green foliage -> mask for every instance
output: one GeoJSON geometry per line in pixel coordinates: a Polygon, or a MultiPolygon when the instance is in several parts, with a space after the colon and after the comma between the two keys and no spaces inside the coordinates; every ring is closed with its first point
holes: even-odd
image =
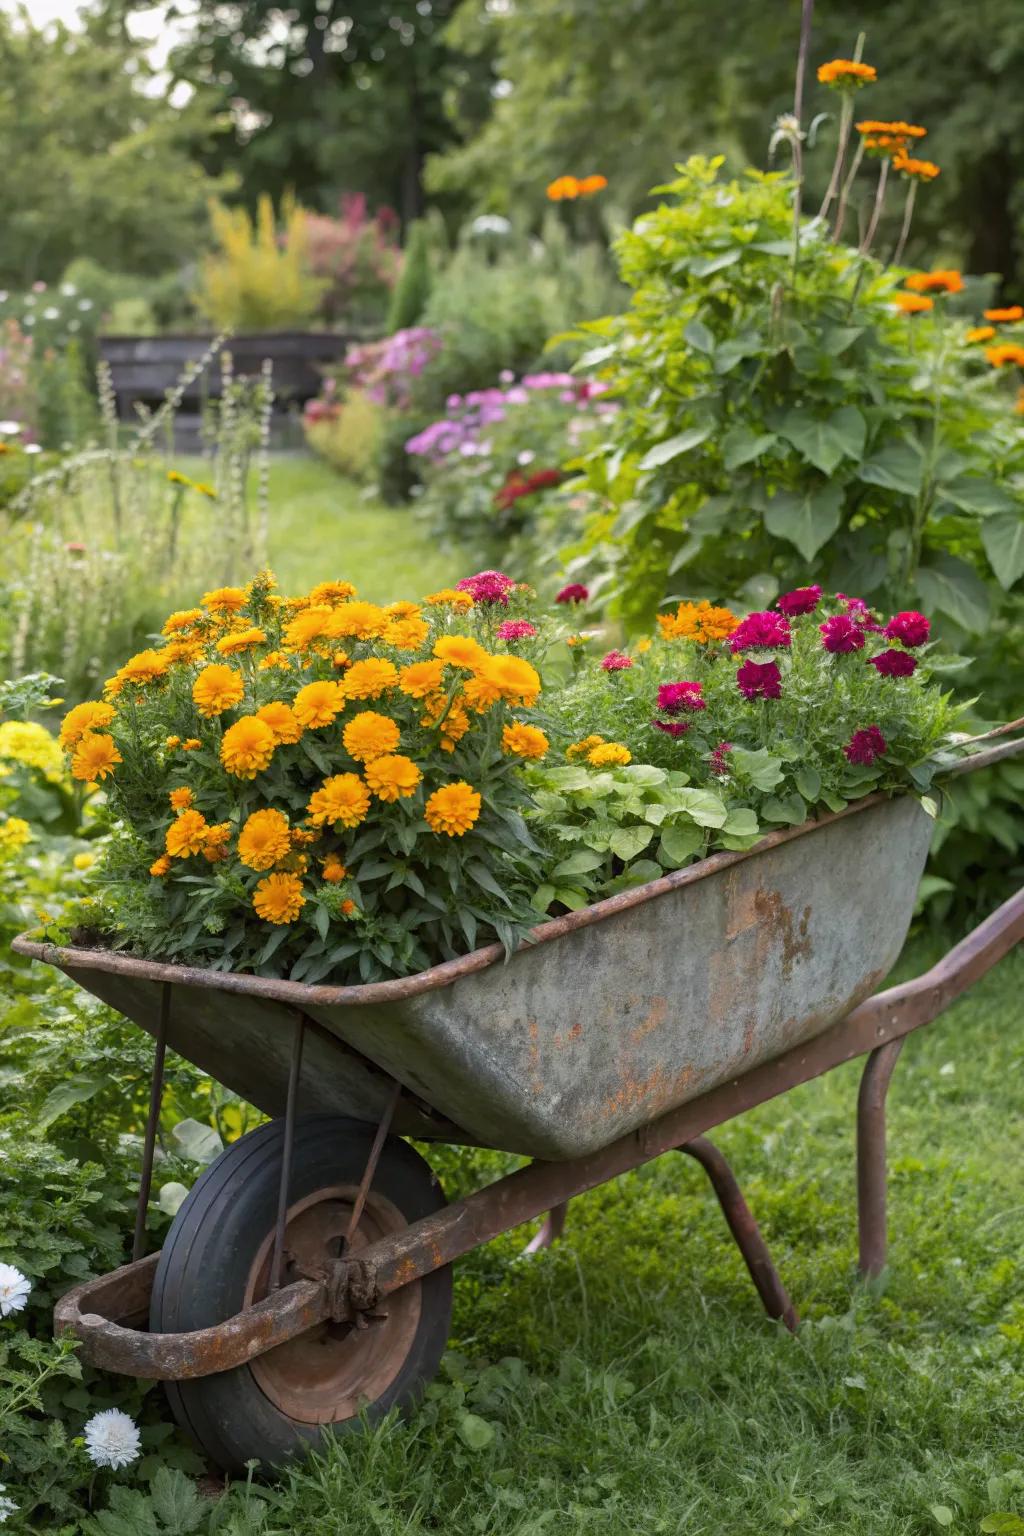
{"type": "Polygon", "coordinates": [[[362,390],[352,388],[345,396],[343,403],[331,405],[328,409],[315,415],[308,410],[303,420],[303,428],[308,446],[340,473],[364,484],[372,480],[376,469],[385,422],[385,411],[362,390]]]}
{"type": "Polygon", "coordinates": [[[280,212],[281,230],[277,226],[272,199],[266,194],[259,199],[255,221],[244,208],[229,208],[213,200],[210,205],[211,230],[218,250],[202,260],[200,286],[195,296],[197,307],[219,331],[271,331],[307,327],[317,315],[326,286],[326,279],[314,277],[309,267],[305,213],[290,196],[282,199],[280,212]]]}
{"type": "Polygon", "coordinates": [[[417,220],[411,226],[406,243],[402,268],[393,293],[387,324],[389,333],[416,325],[420,321],[430,296],[433,283],[429,232],[423,221],[417,220]]]}

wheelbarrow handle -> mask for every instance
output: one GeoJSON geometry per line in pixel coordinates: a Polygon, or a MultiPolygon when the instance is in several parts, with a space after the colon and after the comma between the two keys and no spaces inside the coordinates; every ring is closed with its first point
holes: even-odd
{"type": "MultiPolygon", "coordinates": [[[[1006,742],[1001,742],[973,753],[941,770],[938,777],[953,777],[968,774],[1024,752],[1024,734],[1017,739],[1006,742]]],[[[962,746],[990,740],[1024,730],[1024,716],[1011,722],[1001,725],[957,745],[962,746]]]]}

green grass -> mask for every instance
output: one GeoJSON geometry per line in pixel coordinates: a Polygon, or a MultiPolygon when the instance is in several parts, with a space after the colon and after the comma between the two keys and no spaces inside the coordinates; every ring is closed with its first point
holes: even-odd
{"type": "MultiPolygon", "coordinates": [[[[284,1482],[270,1528],[297,1535],[436,1532],[514,1536],[572,1532],[753,1536],[776,1531],[851,1536],[921,1536],[938,1531],[977,1532],[993,1512],[1024,1512],[1024,1321],[1022,1111],[1024,953],[1017,953],[944,1018],[908,1041],[890,1093],[891,1267],[870,1287],[857,1280],[853,1138],[858,1064],[797,1090],[714,1133],[736,1171],[804,1321],[796,1338],[765,1318],[702,1174],[689,1160],[672,1155],[572,1203],[565,1240],[549,1253],[521,1259],[524,1231],[506,1238],[457,1265],[455,1325],[446,1374],[411,1421],[343,1439],[284,1482]]],[[[446,1182],[460,1181],[453,1154],[445,1152],[446,1182]]],[[[1024,1536],[1024,1523],[989,1527],[1024,1536]]]]}
{"type": "Polygon", "coordinates": [[[453,582],[466,573],[455,554],[440,552],[409,509],[385,507],[376,497],[336,473],[325,462],[306,455],[280,455],[271,460],[270,487],[272,514],[269,557],[283,592],[302,592],[320,580],[339,577],[353,581],[362,596],[378,602],[414,598],[453,582]]]}

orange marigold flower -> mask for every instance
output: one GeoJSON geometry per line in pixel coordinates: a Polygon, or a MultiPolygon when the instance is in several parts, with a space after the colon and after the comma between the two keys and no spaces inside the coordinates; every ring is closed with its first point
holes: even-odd
{"type": "Polygon", "coordinates": [[[430,606],[450,606],[466,611],[474,606],[474,600],[470,593],[453,588],[445,588],[427,596],[424,601],[430,606]]]}
{"type": "Polygon", "coordinates": [[[216,650],[223,655],[231,655],[251,649],[255,646],[265,643],[267,637],[264,631],[257,627],[250,627],[236,633],[227,635],[216,641],[216,650]]]}
{"type": "Polygon", "coordinates": [[[351,659],[345,651],[334,651],[332,658],[332,665],[337,669],[341,670],[347,668],[351,663],[351,659]]]}
{"type": "Polygon", "coordinates": [[[169,791],[169,801],[172,808],[179,813],[192,807],[194,803],[193,791],[187,786],[182,786],[169,791]]]}
{"type": "Polygon", "coordinates": [[[360,600],[343,604],[332,611],[327,633],[332,639],[352,638],[366,640],[382,636],[387,623],[387,617],[384,609],[376,604],[360,600]]]}
{"type": "Polygon", "coordinates": [[[277,809],[267,808],[252,813],[247,819],[240,833],[237,846],[238,858],[249,868],[259,871],[269,869],[291,851],[291,839],[288,817],[277,809]]]}
{"type": "Polygon", "coordinates": [[[182,859],[199,854],[206,845],[209,827],[205,817],[198,810],[186,809],[168,827],[165,834],[165,849],[169,857],[182,859]]]}
{"type": "Polygon", "coordinates": [[[551,201],[572,200],[579,196],[579,183],[574,176],[564,175],[557,178],[546,186],[546,197],[551,201]]]}
{"type": "Polygon", "coordinates": [[[171,867],[171,859],[165,854],[159,857],[153,862],[149,868],[150,875],[157,877],[161,877],[167,874],[171,867]]]}
{"type": "Polygon", "coordinates": [[[508,702],[529,708],[534,704],[541,690],[541,683],[539,675],[531,663],[520,657],[512,655],[499,655],[488,658],[480,670],[479,677],[497,688],[501,697],[508,702]]]}
{"type": "Polygon", "coordinates": [[[348,917],[354,914],[357,910],[355,902],[350,898],[344,900],[341,905],[341,911],[344,916],[348,917]]]}
{"type": "Polygon", "coordinates": [[[307,809],[313,823],[318,826],[342,824],[348,828],[354,828],[364,820],[370,805],[370,797],[365,784],[355,773],[348,772],[330,777],[310,798],[307,809]]]}
{"type": "Polygon", "coordinates": [[[110,704],[99,701],[87,701],[73,707],[64,717],[60,728],[59,739],[60,745],[66,750],[74,746],[87,731],[95,731],[108,725],[114,720],[116,711],[110,704]]]}
{"type": "Polygon", "coordinates": [[[302,737],[303,727],[291,707],[283,701],[274,700],[260,707],[256,712],[256,718],[263,721],[271,729],[278,744],[291,744],[296,742],[302,737]]]}
{"type": "Polygon", "coordinates": [[[1024,308],[1020,304],[1007,307],[988,309],[984,311],[984,318],[989,321],[997,323],[1015,323],[1024,319],[1024,308]]]}
{"type": "Polygon", "coordinates": [[[432,831],[452,837],[460,837],[473,827],[479,818],[482,802],[481,794],[465,781],[460,780],[444,786],[433,792],[426,801],[425,818],[432,831]]]}
{"type": "Polygon", "coordinates": [[[346,672],[340,687],[347,699],[375,699],[394,686],[398,680],[398,670],[392,662],[381,658],[371,657],[354,663],[346,672]]]}
{"type": "Polygon", "coordinates": [[[204,616],[201,609],[195,608],[188,610],[177,611],[168,616],[162,628],[162,635],[169,636],[193,628],[202,621],[204,616]]]}
{"type": "Polygon", "coordinates": [[[971,328],[966,332],[965,341],[968,343],[979,343],[991,340],[996,334],[996,330],[993,324],[971,328]]]}
{"type": "Polygon", "coordinates": [[[429,625],[421,618],[417,616],[393,617],[388,620],[382,636],[384,642],[399,650],[416,651],[424,645],[430,633],[429,625]]]}
{"type": "Polygon", "coordinates": [[[288,669],[292,663],[289,657],[283,650],[275,650],[270,652],[258,662],[258,670],[269,670],[277,668],[288,669]]]}
{"type": "Polygon", "coordinates": [[[504,753],[530,759],[539,759],[544,757],[549,749],[550,743],[545,733],[537,727],[523,723],[515,722],[504,727],[502,735],[502,749],[504,753]]]}
{"type": "Polygon", "coordinates": [[[462,700],[456,699],[451,705],[441,724],[441,739],[440,743],[442,750],[450,752],[454,750],[455,744],[470,730],[470,721],[462,700]]]}
{"type": "Polygon", "coordinates": [[[190,664],[202,659],[204,655],[204,642],[199,638],[171,640],[165,647],[163,651],[170,665],[179,663],[190,664]]]}
{"type": "Polygon", "coordinates": [[[136,654],[125,663],[105,685],[108,692],[112,695],[118,695],[127,684],[144,685],[165,675],[172,662],[172,658],[166,651],[160,652],[150,648],[136,654]]]}
{"type": "Polygon", "coordinates": [[[86,783],[94,783],[112,774],[115,766],[123,760],[111,736],[87,730],[79,739],[72,759],[71,770],[73,778],[86,783]]]}
{"type": "Polygon", "coordinates": [[[583,196],[592,195],[606,188],[608,184],[607,178],[601,174],[593,174],[581,179],[578,183],[578,195],[583,196]]]}
{"type": "Polygon", "coordinates": [[[566,759],[573,760],[580,756],[588,754],[592,749],[604,743],[605,738],[597,734],[593,734],[569,746],[566,751],[566,759]]]}
{"type": "Polygon", "coordinates": [[[830,86],[855,89],[877,80],[877,72],[875,67],[857,61],[839,58],[832,60],[818,67],[817,76],[819,83],[830,86]]]}
{"type": "Polygon", "coordinates": [[[473,674],[463,685],[462,697],[466,705],[477,714],[484,714],[503,697],[496,679],[485,677],[482,671],[473,674]]]}
{"type": "Polygon", "coordinates": [[[621,743],[604,743],[594,746],[587,754],[587,761],[594,766],[619,765],[625,766],[631,762],[631,752],[621,743]]]}
{"type": "Polygon", "coordinates": [[[934,307],[934,300],[922,295],[901,292],[893,295],[892,302],[897,310],[908,315],[931,311],[934,307]]]}
{"type": "Polygon", "coordinates": [[[181,738],[176,735],[169,735],[165,740],[165,749],[172,750],[178,748],[181,744],[181,738]]]}
{"type": "Polygon", "coordinates": [[[441,636],[435,643],[433,649],[433,655],[448,664],[473,671],[480,667],[488,658],[488,654],[480,644],[472,637],[461,635],[441,636]]]}
{"type": "Polygon", "coordinates": [[[298,918],[305,901],[299,877],[291,873],[273,873],[257,883],[253,898],[253,906],[258,915],[266,921],[278,925],[290,924],[298,918]]]}
{"type": "Polygon", "coordinates": [[[940,167],[931,161],[908,156],[903,149],[898,149],[893,158],[893,169],[906,177],[924,182],[929,182],[935,179],[941,174],[940,167]]]}
{"type": "Polygon", "coordinates": [[[1024,367],[1024,346],[1008,343],[993,346],[985,349],[985,355],[991,365],[997,368],[1008,365],[1014,365],[1024,367]]]}
{"type": "Polygon", "coordinates": [[[214,612],[223,613],[230,613],[235,612],[242,608],[246,601],[246,593],[242,588],[234,587],[222,587],[211,591],[204,594],[201,600],[203,606],[214,612]]]}
{"type": "Polygon", "coordinates": [[[428,660],[413,663],[402,667],[399,674],[399,687],[401,692],[414,699],[425,699],[442,689],[443,664],[441,660],[428,660]]]}
{"type": "Polygon", "coordinates": [[[187,738],[182,744],[182,751],[191,751],[199,749],[202,745],[201,739],[195,738],[187,738]]]}
{"type": "Polygon", "coordinates": [[[244,696],[244,684],[242,676],[237,670],[224,664],[212,664],[201,671],[193,684],[192,698],[200,714],[208,718],[212,718],[239,704],[244,696]]]}
{"type": "Polygon", "coordinates": [[[906,279],[905,286],[908,290],[917,293],[946,292],[955,293],[963,290],[964,285],[961,273],[954,269],[943,269],[930,272],[913,274],[906,279]]]}
{"type": "Polygon", "coordinates": [[[291,649],[300,652],[309,649],[315,641],[326,638],[332,617],[333,611],[328,605],[319,605],[305,609],[290,620],[283,632],[284,643],[291,649]]]}
{"type": "Polygon", "coordinates": [[[233,830],[231,822],[223,822],[210,827],[207,833],[206,844],[202,851],[203,858],[212,863],[223,861],[227,856],[227,846],[233,830]]]}
{"type": "Polygon", "coordinates": [[[365,762],[395,750],[399,744],[400,736],[399,728],[395,721],[373,710],[364,710],[357,713],[345,726],[343,732],[343,743],[350,756],[357,761],[365,762]]]}
{"type": "Polygon", "coordinates": [[[407,757],[401,754],[388,754],[379,757],[367,765],[364,771],[368,787],[384,802],[394,802],[403,797],[409,797],[414,793],[422,778],[421,770],[407,757]]]}
{"type": "Polygon", "coordinates": [[[327,680],[310,683],[299,690],[293,702],[292,709],[295,718],[304,728],[317,729],[329,725],[344,708],[345,700],[339,683],[327,680]]]}
{"type": "Polygon", "coordinates": [[[274,734],[268,725],[254,716],[244,716],[225,731],[220,748],[220,759],[226,771],[239,778],[252,779],[269,765],[277,743],[274,734]]]}
{"type": "Polygon", "coordinates": [[[715,606],[704,599],[696,604],[685,602],[680,603],[675,615],[658,615],[657,620],[665,640],[693,638],[699,645],[727,638],[739,627],[740,620],[728,608],[715,606]]]}
{"type": "Polygon", "coordinates": [[[347,581],[336,580],[322,582],[313,587],[308,595],[309,602],[314,605],[328,604],[329,606],[342,603],[356,596],[357,590],[355,586],[347,581]]]}
{"type": "Polygon", "coordinates": [[[332,854],[326,856],[323,861],[322,870],[323,879],[329,883],[340,883],[346,876],[346,868],[337,854],[332,854]]]}
{"type": "Polygon", "coordinates": [[[906,139],[919,139],[927,136],[927,129],[919,125],[910,124],[900,120],[893,121],[865,120],[855,125],[858,132],[871,136],[888,136],[906,139]]]}

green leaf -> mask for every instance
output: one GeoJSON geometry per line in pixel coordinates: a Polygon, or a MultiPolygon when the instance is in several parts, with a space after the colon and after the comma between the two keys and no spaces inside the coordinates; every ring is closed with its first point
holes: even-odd
{"type": "Polygon", "coordinates": [[[722,440],[723,463],[727,470],[732,471],[758,458],[769,450],[777,440],[774,433],[756,433],[746,426],[737,426],[728,431],[722,440]]]}
{"type": "Polygon", "coordinates": [[[731,249],[714,255],[703,257],[697,257],[690,260],[689,265],[690,273],[697,278],[709,276],[716,272],[730,267],[740,260],[743,251],[736,246],[731,249]]]}
{"type": "Polygon", "coordinates": [[[916,496],[921,488],[923,465],[921,454],[906,443],[891,443],[858,467],[857,474],[862,481],[907,495],[916,496]]]}
{"type": "Polygon", "coordinates": [[[610,851],[626,864],[647,847],[654,834],[653,829],[645,824],[617,828],[612,834],[609,841],[610,851]]]}
{"type": "Polygon", "coordinates": [[[495,1430],[493,1425],[479,1416],[469,1412],[462,1412],[457,1419],[456,1428],[459,1437],[470,1450],[479,1451],[489,1446],[495,1438],[495,1430]]]}
{"type": "Polygon", "coordinates": [[[645,454],[638,467],[641,472],[647,471],[660,467],[703,443],[711,434],[712,428],[710,424],[694,426],[654,446],[645,454]]]}
{"type": "Polygon", "coordinates": [[[826,418],[814,418],[805,409],[795,408],[788,411],[777,427],[778,432],[789,441],[805,459],[826,475],[830,475],[844,458],[859,458],[863,451],[866,439],[867,427],[865,419],[856,407],[847,404],[826,418]]]}
{"type": "Polygon", "coordinates": [[[563,860],[550,872],[553,879],[564,877],[585,874],[601,867],[604,862],[602,855],[591,850],[585,849],[578,849],[563,860]]]}
{"type": "Polygon", "coordinates": [[[160,1210],[171,1217],[175,1216],[189,1193],[188,1187],[179,1182],[171,1181],[160,1186],[157,1202],[160,1210]]]}
{"type": "Polygon", "coordinates": [[[806,803],[799,795],[792,795],[782,798],[773,796],[766,799],[761,809],[761,814],[764,820],[792,825],[800,825],[807,819],[808,811],[806,803]]]}
{"type": "Polygon", "coordinates": [[[843,496],[842,488],[834,483],[801,492],[780,491],[772,498],[764,515],[764,523],[768,532],[793,544],[807,561],[812,561],[822,547],[838,529],[843,496]]]}
{"type": "Polygon", "coordinates": [[[926,566],[921,566],[917,573],[917,588],[924,607],[941,611],[970,633],[982,633],[987,629],[990,618],[989,596],[984,584],[969,565],[951,556],[940,556],[926,566]]]}
{"type": "Polygon", "coordinates": [[[743,780],[762,792],[769,792],[779,784],[784,776],[781,760],[771,755],[766,748],[760,748],[755,751],[737,747],[731,753],[729,761],[732,771],[743,780]]]}
{"type": "Polygon", "coordinates": [[[724,802],[718,795],[709,790],[690,787],[686,787],[673,790],[670,803],[675,811],[681,810],[699,826],[717,828],[722,826],[727,818],[728,812],[724,802]]]}
{"type": "Polygon", "coordinates": [[[182,1155],[190,1160],[205,1164],[213,1161],[223,1149],[223,1144],[219,1135],[211,1126],[202,1124],[194,1119],[186,1118],[173,1127],[172,1136],[178,1144],[182,1155]]]}
{"type": "Polygon", "coordinates": [[[44,1130],[74,1106],[89,1101],[104,1084],[104,1079],[99,1077],[79,1075],[57,1085],[49,1091],[41,1107],[37,1126],[39,1130],[44,1130]]]}
{"type": "Polygon", "coordinates": [[[573,887],[560,887],[555,890],[555,900],[561,903],[571,910],[578,910],[588,905],[588,896],[582,891],[573,887]]]}
{"type": "Polygon", "coordinates": [[[745,837],[756,836],[760,830],[756,814],[752,809],[745,807],[739,807],[730,811],[726,821],[721,829],[723,833],[736,837],[745,837]]]}
{"type": "Polygon", "coordinates": [[[531,898],[531,906],[541,914],[546,914],[555,898],[555,887],[548,882],[539,886],[531,898]]]}
{"type": "Polygon", "coordinates": [[[198,1494],[192,1481],[181,1472],[167,1466],[161,1466],[153,1479],[151,1493],[154,1510],[167,1529],[167,1536],[188,1536],[206,1522],[208,1503],[198,1494]]]}
{"type": "Polygon", "coordinates": [[[966,475],[940,485],[938,495],[953,503],[958,509],[985,517],[1005,514],[1019,514],[1020,500],[998,484],[976,476],[966,475]]]}
{"type": "Polygon", "coordinates": [[[694,349],[704,353],[711,353],[714,348],[714,336],[705,323],[698,319],[692,319],[684,329],[683,338],[694,349]]]}
{"type": "Polygon", "coordinates": [[[653,765],[640,763],[627,765],[618,770],[619,777],[644,786],[651,786],[663,784],[667,779],[666,771],[653,765]]]}
{"type": "Polygon", "coordinates": [[[1024,1518],[1017,1514],[1011,1512],[999,1511],[991,1514],[983,1519],[980,1524],[980,1531],[989,1536],[1024,1536],[1024,1518]]]}
{"type": "Polygon", "coordinates": [[[1024,518],[1015,513],[998,515],[986,518],[980,529],[981,540],[994,574],[1004,590],[1009,590],[1024,572],[1024,518]]]}
{"type": "Polygon", "coordinates": [[[930,1512],[938,1525],[943,1528],[948,1528],[953,1524],[954,1516],[953,1512],[948,1506],[936,1504],[930,1506],[930,1512]]]}
{"type": "Polygon", "coordinates": [[[664,829],[659,846],[659,854],[662,863],[671,868],[678,867],[687,863],[695,855],[703,850],[704,836],[700,828],[694,823],[683,822],[664,829]]]}
{"type": "Polygon", "coordinates": [[[794,776],[797,789],[806,801],[812,804],[817,801],[821,790],[821,777],[819,772],[814,768],[808,765],[802,765],[796,772],[794,776]]]}

